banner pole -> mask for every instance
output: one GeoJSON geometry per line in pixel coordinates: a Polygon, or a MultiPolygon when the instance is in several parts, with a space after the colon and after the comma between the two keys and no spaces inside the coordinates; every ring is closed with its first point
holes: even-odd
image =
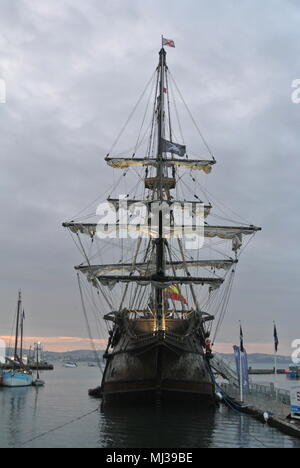
{"type": "Polygon", "coordinates": [[[278,374],[277,365],[277,353],[275,349],[274,356],[274,384],[275,388],[276,398],[277,399],[278,390],[277,386],[278,388],[277,381],[277,372],[278,374]]]}
{"type": "Polygon", "coordinates": [[[240,347],[240,400],[243,404],[243,377],[242,360],[242,352],[240,347]]]}

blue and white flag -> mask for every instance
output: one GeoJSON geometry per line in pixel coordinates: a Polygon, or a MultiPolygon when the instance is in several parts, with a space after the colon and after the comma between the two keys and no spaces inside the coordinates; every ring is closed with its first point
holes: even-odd
{"type": "Polygon", "coordinates": [[[161,148],[162,152],[167,152],[176,154],[180,156],[180,157],[184,157],[186,153],[186,146],[184,145],[179,144],[163,139],[161,141],[161,148]]]}
{"type": "Polygon", "coordinates": [[[249,391],[250,386],[249,385],[249,371],[247,354],[245,348],[241,352],[240,347],[236,346],[233,347],[234,351],[238,377],[240,382],[241,377],[240,374],[240,369],[242,372],[242,377],[243,389],[247,391],[249,391]]]}

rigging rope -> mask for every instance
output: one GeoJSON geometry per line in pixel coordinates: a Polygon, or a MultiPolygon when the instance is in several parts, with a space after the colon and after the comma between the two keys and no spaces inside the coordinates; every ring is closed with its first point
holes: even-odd
{"type": "Polygon", "coordinates": [[[171,79],[174,84],[179,95],[191,119],[201,138],[203,142],[211,157],[215,160],[215,158],[212,151],[209,146],[200,129],[191,112],[176,82],[172,74],[170,72],[170,75],[171,79]]]}
{"type": "MultiPolygon", "coordinates": [[[[155,83],[154,79],[153,82],[152,86],[150,90],[149,96],[144,114],[142,122],[134,150],[134,154],[136,153],[137,149],[139,146],[141,133],[146,119],[147,114],[150,104],[151,98],[153,91],[155,83]]],[[[145,131],[147,132],[150,127],[148,127],[149,128],[145,131]]],[[[152,122],[151,122],[150,126],[151,126],[152,122]]]]}
{"type": "Polygon", "coordinates": [[[215,331],[213,341],[215,341],[218,334],[220,328],[224,320],[227,310],[232,290],[233,286],[234,277],[235,277],[236,268],[235,266],[232,270],[231,275],[229,281],[228,289],[226,290],[225,290],[223,299],[224,301],[222,304],[221,312],[215,331]]]}
{"type": "Polygon", "coordinates": [[[156,70],[151,76],[151,77],[141,95],[133,109],[125,123],[122,128],[116,139],[112,145],[108,153],[109,154],[111,153],[119,141],[127,126],[131,120],[135,112],[143,98],[147,91],[156,73],[156,70]]]}
{"type": "Polygon", "coordinates": [[[91,345],[93,350],[96,361],[101,374],[103,375],[103,370],[100,361],[98,353],[96,349],[91,330],[85,305],[84,301],[82,288],[79,273],[77,273],[77,277],[79,288],[82,306],[83,311],[89,336],[91,345]]]}

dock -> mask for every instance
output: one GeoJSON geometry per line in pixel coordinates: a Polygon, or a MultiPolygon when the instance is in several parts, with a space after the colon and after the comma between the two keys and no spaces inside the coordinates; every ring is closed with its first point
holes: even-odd
{"type": "Polygon", "coordinates": [[[225,394],[229,396],[234,403],[234,405],[239,411],[254,417],[263,423],[278,429],[287,434],[300,439],[300,420],[291,419],[290,412],[291,408],[290,393],[289,391],[281,389],[276,390],[273,383],[269,385],[253,384],[250,385],[250,392],[244,395],[244,402],[239,402],[239,388],[234,385],[227,383],[222,383],[221,387],[225,394]]]}
{"type": "MultiPolygon", "coordinates": [[[[275,373],[275,369],[257,369],[250,367],[249,370],[249,375],[274,375],[275,373]]],[[[286,370],[284,369],[277,369],[277,375],[282,375],[286,373],[286,370]]]]}
{"type": "MultiPolygon", "coordinates": [[[[54,369],[54,365],[46,363],[42,364],[39,364],[38,366],[35,364],[31,364],[27,367],[31,370],[38,371],[36,370],[43,371],[53,371],[54,369]]],[[[12,368],[11,364],[2,364],[0,367],[0,369],[7,370],[12,368]]],[[[16,367],[18,368],[17,364],[16,367]]]]}
{"type": "MultiPolygon", "coordinates": [[[[274,383],[266,384],[260,384],[250,383],[249,387],[249,391],[244,394],[244,401],[240,402],[240,397],[239,380],[233,364],[225,359],[220,355],[216,353],[211,362],[211,366],[215,373],[223,378],[227,382],[217,383],[217,387],[221,392],[223,399],[223,403],[232,409],[250,415],[263,423],[276,428],[287,434],[300,439],[300,420],[291,419],[291,398],[289,390],[275,388],[274,383]]],[[[249,367],[249,373],[253,375],[272,375],[276,371],[273,369],[256,369],[249,367]]],[[[285,369],[279,369],[277,374],[285,374],[285,369]]]]}

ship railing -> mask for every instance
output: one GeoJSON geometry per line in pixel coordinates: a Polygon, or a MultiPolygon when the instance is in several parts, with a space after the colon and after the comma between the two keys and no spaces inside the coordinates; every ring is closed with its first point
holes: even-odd
{"type": "MultiPolygon", "coordinates": [[[[151,319],[155,318],[155,313],[150,309],[148,310],[126,310],[126,314],[129,320],[147,319],[151,319]]],[[[172,310],[167,312],[167,314],[166,318],[169,318],[181,320],[187,320],[189,319],[194,315],[195,311],[193,310],[181,311],[183,310],[172,310]]]]}

